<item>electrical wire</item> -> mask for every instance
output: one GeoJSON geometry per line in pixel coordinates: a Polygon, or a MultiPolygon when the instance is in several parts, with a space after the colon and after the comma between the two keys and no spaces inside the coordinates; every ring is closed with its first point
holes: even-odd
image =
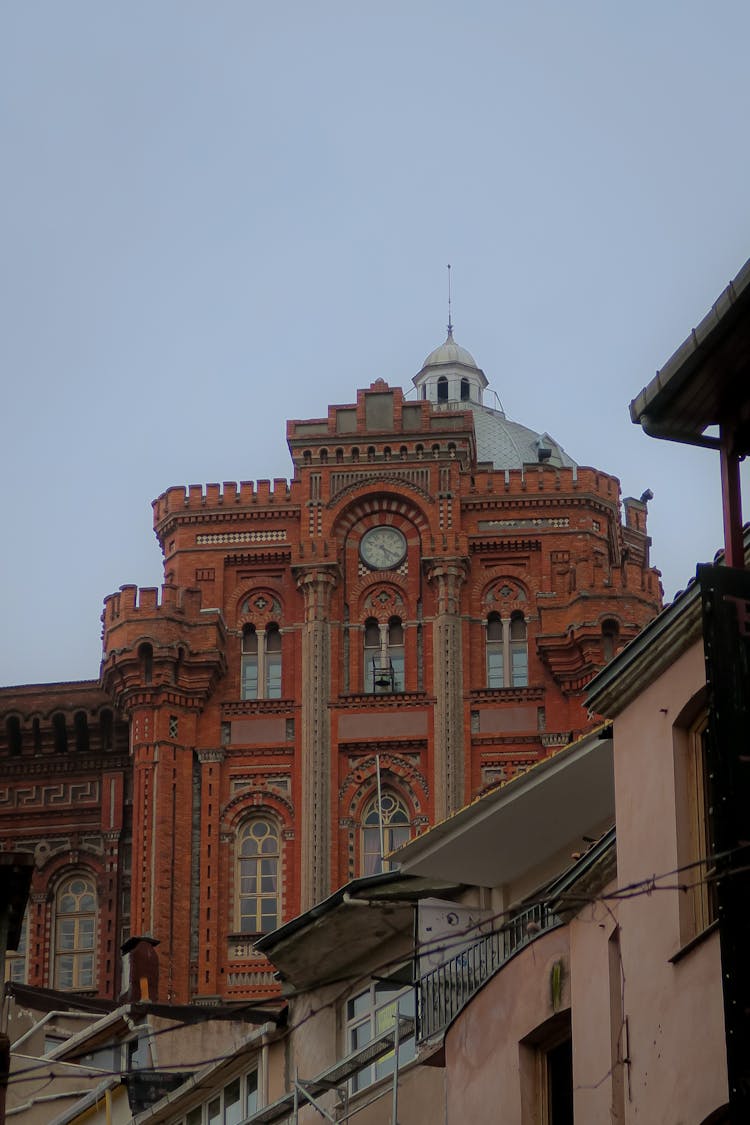
{"type": "MultiPolygon", "coordinates": [[[[686,893],[701,886],[709,885],[720,879],[747,872],[750,868],[746,865],[715,870],[716,863],[750,849],[750,844],[706,856],[659,874],[653,874],[609,892],[594,895],[561,893],[542,893],[521,903],[524,912],[549,903],[562,904],[579,910],[588,905],[616,903],[638,897],[651,897],[654,893],[662,891],[686,893]],[[665,883],[661,881],[705,866],[712,868],[705,876],[690,882],[665,883]]],[[[439,939],[412,946],[373,966],[359,975],[345,974],[318,980],[300,989],[291,989],[284,999],[290,999],[338,984],[345,986],[330,999],[279,1030],[280,1036],[297,1031],[320,1013],[337,1007],[357,986],[370,980],[374,976],[396,968],[410,958],[465,948],[465,938],[477,933],[483,938],[500,934],[522,912],[517,904],[473,923],[458,931],[449,940],[439,939]]],[[[167,1064],[143,1068],[148,1073],[178,1073],[183,1070],[190,1073],[256,1052],[258,1046],[251,1041],[230,1052],[175,1065],[167,1064]]],[[[92,1050],[83,1050],[64,1060],[42,1060],[18,1073],[10,1073],[9,1085],[39,1080],[39,1074],[28,1077],[31,1073],[57,1064],[75,1066],[75,1058],[85,1058],[92,1050]]],[[[195,1025],[194,1021],[177,1020],[167,1028],[148,1030],[149,1043],[160,1037],[195,1025]]],[[[277,995],[262,1001],[254,1000],[238,1008],[238,1014],[245,1008],[279,1000],[277,995]]],[[[99,1077],[115,1077],[123,1074],[122,1069],[109,1071],[97,1070],[99,1077]]],[[[529,941],[519,948],[524,948],[547,931],[529,937],[529,941]]],[[[48,1070],[51,1079],[64,1075],[48,1070]]]]}

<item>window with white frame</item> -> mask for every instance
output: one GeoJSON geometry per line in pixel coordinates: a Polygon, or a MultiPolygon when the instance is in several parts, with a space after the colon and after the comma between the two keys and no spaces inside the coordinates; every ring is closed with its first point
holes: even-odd
{"type": "Polygon", "coordinates": [[[279,922],[280,886],[279,881],[280,843],[278,825],[268,817],[259,817],[244,822],[240,827],[237,843],[239,929],[241,933],[267,933],[276,928],[279,922]]]}
{"type": "Polygon", "coordinates": [[[522,687],[528,685],[528,650],[526,621],[522,612],[514,611],[509,618],[502,619],[496,612],[489,614],[486,623],[486,663],[487,687],[491,689],[497,688],[522,687]]]}
{"type": "Polygon", "coordinates": [[[259,1108],[258,1091],[258,1070],[257,1067],[227,1083],[203,1103],[194,1107],[179,1121],[179,1125],[238,1125],[259,1108]]]}
{"type": "Polygon", "coordinates": [[[360,867],[362,875],[372,875],[388,869],[388,861],[383,858],[410,839],[411,833],[410,820],[407,808],[400,796],[388,790],[383,790],[379,801],[377,793],[365,807],[362,823],[361,852],[361,860],[360,867]],[[381,822],[382,824],[382,855],[381,852],[381,822]]]}
{"type": "Polygon", "coordinates": [[[56,988],[66,990],[86,990],[95,988],[96,889],[93,878],[80,872],[68,878],[59,885],[55,899],[54,978],[56,988]]]}
{"type": "Polygon", "coordinates": [[[244,626],[242,636],[241,681],[241,698],[247,700],[281,698],[282,680],[282,636],[278,624],[272,622],[266,629],[258,629],[252,624],[244,626]]]}
{"type": "MultiPolygon", "coordinates": [[[[415,1018],[415,993],[413,987],[400,985],[394,981],[372,981],[368,988],[348,1000],[346,1006],[346,1032],[348,1053],[352,1053],[361,1049],[373,1040],[394,1028],[397,1016],[415,1018]]],[[[393,1050],[354,1075],[351,1080],[352,1092],[356,1092],[393,1073],[395,1062],[395,1052],[393,1050]]],[[[415,1057],[415,1036],[412,1034],[399,1042],[399,1067],[415,1057]]]]}

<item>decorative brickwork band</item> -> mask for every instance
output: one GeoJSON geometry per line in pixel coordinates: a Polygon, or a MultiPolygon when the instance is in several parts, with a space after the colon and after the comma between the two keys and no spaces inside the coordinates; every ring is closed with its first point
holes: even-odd
{"type": "Polygon", "coordinates": [[[441,820],[465,804],[464,786],[465,764],[463,721],[463,659],[460,608],[460,594],[462,585],[469,573],[469,561],[463,558],[441,560],[425,560],[425,575],[435,591],[436,612],[433,624],[434,692],[436,700],[435,715],[435,820],[441,820]]]}
{"type": "Polygon", "coordinates": [[[329,702],[331,685],[329,612],[332,594],[338,579],[338,567],[311,566],[295,568],[295,580],[305,599],[305,621],[302,633],[301,747],[302,755],[302,828],[300,881],[301,893],[300,910],[307,910],[330,893],[332,815],[330,729],[329,702]]]}

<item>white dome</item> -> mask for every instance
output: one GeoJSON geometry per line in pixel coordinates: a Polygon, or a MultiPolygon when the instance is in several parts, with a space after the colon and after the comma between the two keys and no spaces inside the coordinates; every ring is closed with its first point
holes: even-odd
{"type": "Polygon", "coordinates": [[[450,364],[458,364],[469,367],[478,368],[475,360],[469,351],[453,341],[452,329],[450,329],[445,342],[431,352],[424,361],[422,371],[428,367],[450,364]]]}

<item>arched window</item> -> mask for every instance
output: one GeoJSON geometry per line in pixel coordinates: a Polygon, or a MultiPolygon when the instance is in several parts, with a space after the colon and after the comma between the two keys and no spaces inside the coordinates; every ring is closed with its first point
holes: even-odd
{"type": "Polygon", "coordinates": [[[102,750],[112,750],[114,745],[114,716],[111,710],[104,708],[99,714],[99,721],[101,744],[102,750]]]}
{"type": "Polygon", "coordinates": [[[80,711],[75,713],[74,718],[74,728],[76,751],[86,753],[89,749],[89,734],[87,717],[84,712],[80,711]]]}
{"type": "Polygon", "coordinates": [[[487,685],[489,689],[528,686],[528,657],[526,624],[523,614],[519,611],[514,611],[509,619],[502,620],[496,612],[489,614],[486,624],[486,657],[487,685]]]}
{"type": "Polygon", "coordinates": [[[270,625],[266,631],[265,640],[265,675],[266,689],[265,694],[267,698],[272,699],[281,698],[282,664],[281,635],[278,625],[274,623],[270,625]]]}
{"type": "Polygon", "coordinates": [[[245,822],[239,830],[237,846],[238,880],[239,893],[238,898],[239,931],[243,933],[267,933],[278,927],[280,912],[280,896],[279,873],[280,854],[279,833],[276,825],[270,818],[258,818],[245,822]]]}
{"type": "Polygon", "coordinates": [[[54,987],[66,990],[89,990],[95,987],[95,953],[96,893],[93,877],[80,873],[68,878],[58,886],[55,905],[54,987]]]}
{"type": "Polygon", "coordinates": [[[409,840],[411,835],[410,822],[407,809],[402,799],[392,791],[383,790],[380,802],[376,794],[366,806],[362,820],[361,859],[360,866],[362,875],[372,875],[390,869],[387,858],[388,854],[409,840]],[[381,850],[381,820],[382,822],[382,853],[381,850]]]}
{"type": "Polygon", "coordinates": [[[468,378],[462,376],[460,383],[460,397],[461,401],[466,401],[470,400],[470,383],[468,378]]]}
{"type": "Polygon", "coordinates": [[[491,613],[487,619],[486,630],[486,651],[487,685],[489,689],[501,688],[505,686],[504,672],[505,666],[502,622],[498,613],[491,613]]]}
{"type": "Polygon", "coordinates": [[[392,617],[387,624],[379,624],[376,619],[370,618],[365,622],[364,635],[364,690],[369,693],[380,694],[384,693],[403,692],[405,687],[404,629],[400,618],[392,617]]]}
{"type": "Polygon", "coordinates": [[[404,630],[401,620],[397,617],[392,617],[388,623],[387,650],[387,656],[392,674],[392,690],[396,692],[404,691],[405,662],[404,651],[404,630]]]}
{"type": "Polygon", "coordinates": [[[54,744],[55,752],[60,753],[66,753],[68,749],[68,740],[65,716],[61,713],[58,713],[53,716],[52,722],[54,738],[54,744]]]}
{"type": "Polygon", "coordinates": [[[142,664],[144,684],[149,686],[152,682],[153,672],[153,648],[151,644],[147,643],[142,643],[137,651],[142,664]]]}
{"type": "Polygon", "coordinates": [[[246,625],[243,630],[242,641],[241,680],[241,699],[258,699],[258,637],[254,625],[246,625]]]}
{"type": "Polygon", "coordinates": [[[528,666],[527,633],[525,620],[521,611],[516,611],[511,615],[510,628],[510,652],[511,674],[511,687],[528,686],[528,666]]]}
{"type": "Polygon", "coordinates": [[[440,376],[437,381],[437,402],[444,402],[448,401],[449,393],[449,387],[447,378],[444,376],[440,376]]]}
{"type": "Polygon", "coordinates": [[[16,716],[9,716],[6,720],[6,730],[8,750],[9,754],[13,756],[21,755],[23,746],[22,733],[20,719],[16,716]]]}
{"type": "Polygon", "coordinates": [[[605,662],[609,662],[614,656],[617,648],[617,644],[619,636],[619,625],[617,621],[612,619],[608,619],[602,622],[601,630],[602,632],[602,651],[605,662]]]}
{"type": "Polygon", "coordinates": [[[272,622],[265,630],[256,630],[255,625],[246,625],[243,630],[241,672],[241,698],[251,700],[263,698],[270,699],[281,698],[282,676],[282,640],[279,625],[272,622]]]}
{"type": "Polygon", "coordinates": [[[27,983],[28,977],[28,911],[23,918],[18,946],[16,950],[8,950],[7,959],[9,967],[8,979],[15,983],[27,983]]]}

